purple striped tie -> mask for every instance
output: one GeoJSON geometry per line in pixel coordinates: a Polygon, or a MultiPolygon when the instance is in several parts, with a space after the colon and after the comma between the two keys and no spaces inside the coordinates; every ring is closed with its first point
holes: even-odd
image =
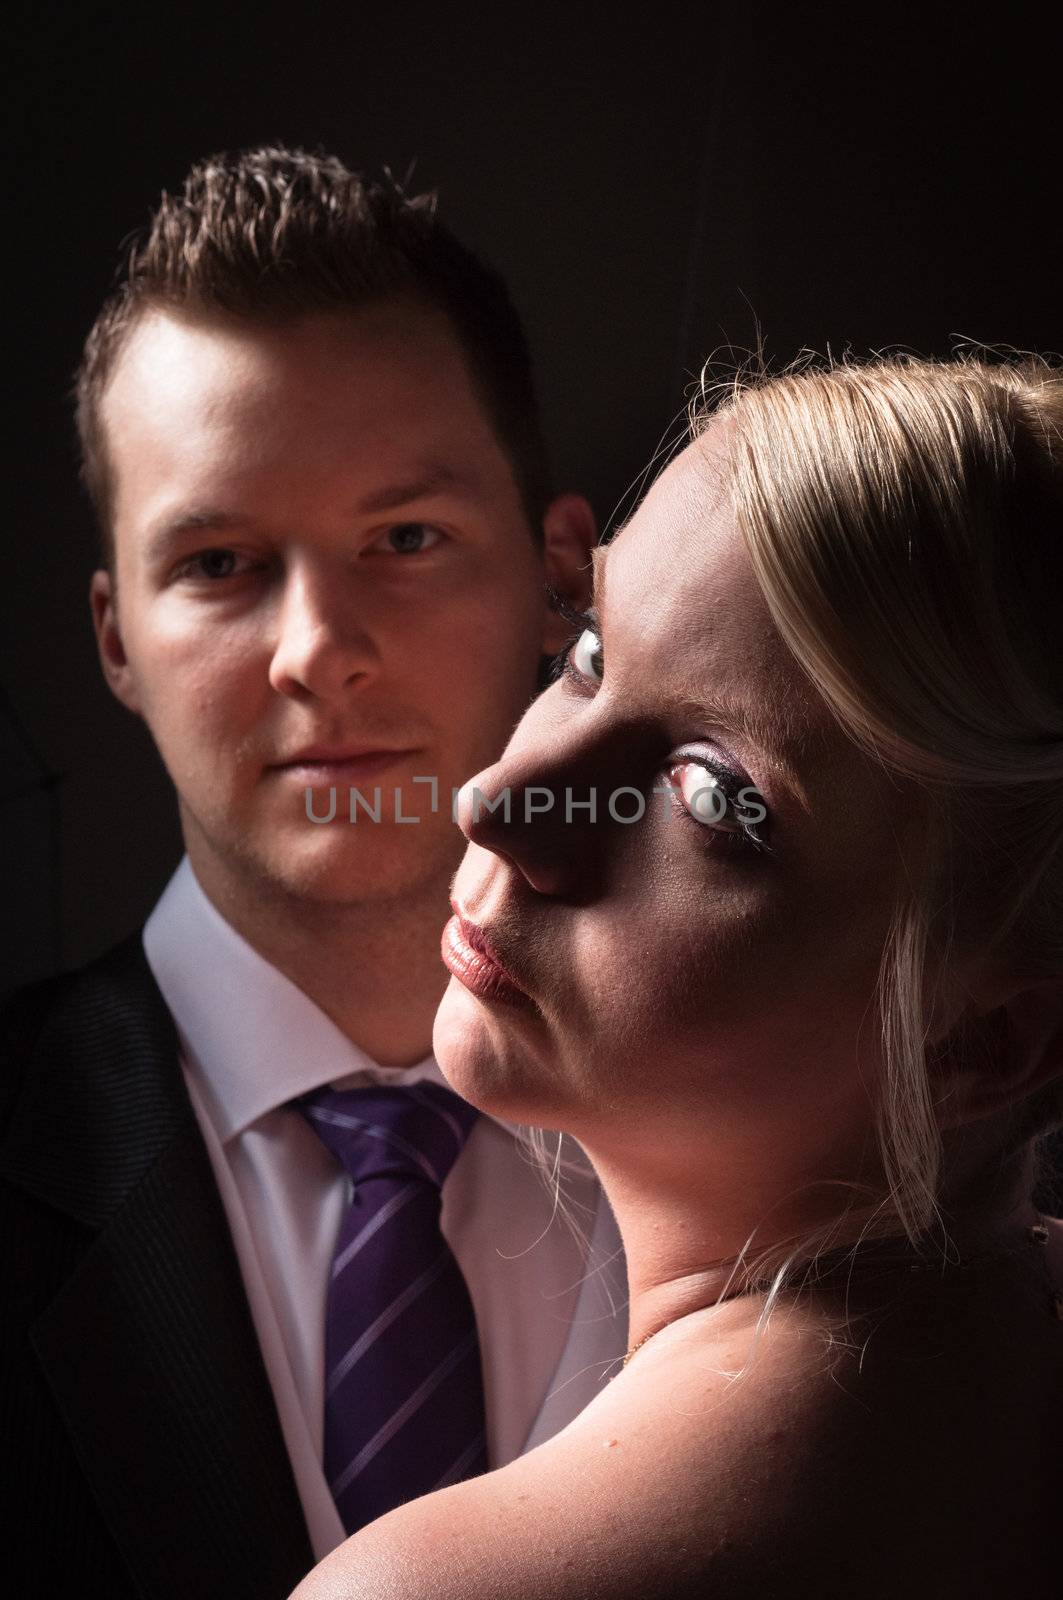
{"type": "Polygon", "coordinates": [[[295,1103],[352,1180],[353,1194],[341,1226],[331,1270],[326,1323],[324,1469],[348,1534],[407,1500],[486,1470],[485,1418],[479,1347],[472,1304],[458,1265],[440,1230],[441,1188],[479,1113],[449,1090],[432,1082],[409,1087],[378,1087],[339,1092],[324,1087],[295,1103]]]}

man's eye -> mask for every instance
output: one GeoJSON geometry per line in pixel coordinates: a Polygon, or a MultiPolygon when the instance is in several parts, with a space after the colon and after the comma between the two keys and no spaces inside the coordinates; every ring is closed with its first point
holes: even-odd
{"type": "Polygon", "coordinates": [[[596,683],[602,683],[604,676],[604,651],[600,637],[593,629],[587,628],[578,637],[571,648],[568,659],[572,666],[579,675],[596,683]]]}
{"type": "Polygon", "coordinates": [[[182,569],[182,575],[211,580],[224,579],[234,575],[240,558],[235,551],[223,548],[215,548],[198,552],[185,563],[182,569]]]}
{"type": "Polygon", "coordinates": [[[387,530],[382,540],[377,542],[377,547],[385,549],[389,552],[403,555],[421,553],[437,544],[442,537],[440,532],[429,525],[419,522],[410,522],[397,525],[387,530]]]}

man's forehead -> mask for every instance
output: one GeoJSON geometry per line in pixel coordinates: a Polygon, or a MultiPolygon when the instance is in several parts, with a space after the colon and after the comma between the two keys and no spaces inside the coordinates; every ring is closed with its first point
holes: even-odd
{"type": "Polygon", "coordinates": [[[393,327],[394,342],[380,325],[361,352],[356,339],[348,363],[335,358],[325,329],[305,327],[307,364],[294,354],[297,388],[291,389],[283,351],[273,363],[268,340],[302,335],[299,330],[239,329],[228,323],[153,312],[133,333],[103,398],[102,414],[119,477],[141,476],[140,465],[172,475],[181,505],[164,485],[168,520],[205,523],[234,509],[224,503],[228,493],[240,494],[243,477],[286,468],[325,480],[362,511],[389,511],[422,499],[493,496],[512,479],[512,468],[470,384],[461,385],[459,368],[443,369],[393,327]],[[316,381],[315,354],[322,358],[321,382],[316,381]]]}
{"type": "Polygon", "coordinates": [[[149,306],[138,316],[118,350],[104,395],[105,402],[113,391],[135,391],[138,404],[146,393],[163,385],[174,390],[214,388],[219,397],[237,398],[273,381],[306,380],[312,401],[314,388],[348,387],[356,400],[360,392],[369,400],[376,389],[404,391],[406,403],[415,407],[420,393],[431,406],[444,391],[463,413],[476,397],[465,354],[455,328],[444,313],[418,299],[395,296],[352,308],[301,312],[293,317],[255,319],[194,308],[149,306]]]}

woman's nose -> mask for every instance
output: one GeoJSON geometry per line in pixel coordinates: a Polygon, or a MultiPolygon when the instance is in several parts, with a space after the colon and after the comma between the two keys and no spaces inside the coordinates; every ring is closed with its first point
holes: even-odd
{"type": "Polygon", "coordinates": [[[304,563],[289,571],[280,604],[276,637],[268,674],[273,689],[294,699],[330,700],[360,678],[371,676],[379,665],[379,656],[359,608],[357,595],[349,584],[337,582],[335,576],[304,563]]]}
{"type": "Polygon", "coordinates": [[[538,893],[555,898],[582,899],[592,892],[609,832],[608,794],[603,793],[591,751],[557,751],[550,760],[529,747],[519,752],[511,747],[498,762],[466,782],[458,798],[457,821],[468,839],[510,862],[538,893]]]}

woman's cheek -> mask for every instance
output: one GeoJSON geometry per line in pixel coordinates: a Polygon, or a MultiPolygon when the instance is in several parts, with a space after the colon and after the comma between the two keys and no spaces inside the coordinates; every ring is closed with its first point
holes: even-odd
{"type": "Polygon", "coordinates": [[[686,1040],[693,1035],[703,1051],[723,1042],[733,1030],[738,1036],[771,1021],[773,994],[795,976],[802,953],[766,907],[746,906],[716,921],[707,905],[694,924],[659,926],[654,935],[632,943],[619,938],[614,946],[615,960],[604,962],[601,980],[595,985],[594,1008],[599,1031],[607,1018],[615,1019],[610,1030],[657,1052],[671,1040],[676,1048],[686,1049],[686,1040]]]}

